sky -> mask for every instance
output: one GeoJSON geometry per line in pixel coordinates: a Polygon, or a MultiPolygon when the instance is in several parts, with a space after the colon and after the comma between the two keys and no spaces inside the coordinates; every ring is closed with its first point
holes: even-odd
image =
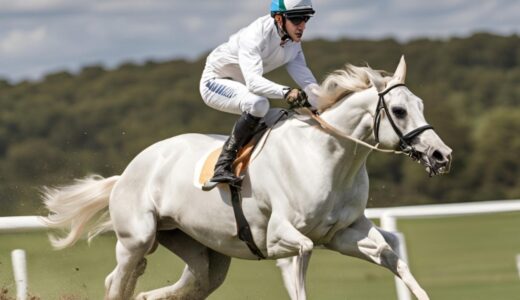
{"type": "MultiPolygon", "coordinates": [[[[110,69],[126,62],[140,63],[149,60],[196,59],[227,40],[229,36],[259,17],[269,13],[270,1],[264,0],[190,0],[186,1],[172,0],[0,0],[0,78],[15,82],[23,80],[38,80],[47,74],[64,70],[75,72],[88,65],[102,65],[110,69]]],[[[323,38],[330,39],[345,38],[358,38],[375,39],[391,37],[403,41],[421,37],[434,38],[464,37],[476,32],[488,32],[505,35],[520,34],[520,0],[313,0],[316,16],[307,24],[304,39],[323,38]]]]}

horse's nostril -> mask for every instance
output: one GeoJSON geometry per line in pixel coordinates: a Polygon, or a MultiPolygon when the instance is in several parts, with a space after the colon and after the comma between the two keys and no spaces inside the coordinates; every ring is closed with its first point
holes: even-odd
{"type": "Polygon", "coordinates": [[[444,157],[442,153],[440,151],[436,150],[435,150],[432,155],[432,157],[436,160],[441,162],[444,161],[444,157]]]}

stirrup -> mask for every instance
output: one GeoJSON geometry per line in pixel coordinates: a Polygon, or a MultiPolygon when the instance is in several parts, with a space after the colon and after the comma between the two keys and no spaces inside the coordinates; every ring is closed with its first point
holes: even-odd
{"type": "Polygon", "coordinates": [[[203,184],[201,188],[202,188],[203,191],[209,191],[216,187],[217,185],[222,184],[227,184],[234,187],[241,188],[242,182],[245,176],[246,175],[242,175],[242,176],[237,177],[237,179],[229,182],[215,182],[210,179],[203,184]]]}
{"type": "Polygon", "coordinates": [[[207,181],[202,185],[201,189],[204,191],[209,191],[216,187],[219,183],[217,182],[207,181]]]}
{"type": "Polygon", "coordinates": [[[232,171],[226,170],[226,168],[216,168],[220,170],[216,171],[215,172],[211,178],[206,181],[202,187],[203,192],[204,191],[208,191],[212,189],[219,184],[225,184],[236,185],[236,181],[241,181],[241,179],[235,175],[232,171]],[[219,181],[214,181],[215,178],[219,179],[217,180],[219,181]]]}
{"type": "Polygon", "coordinates": [[[238,180],[238,178],[234,173],[227,171],[225,171],[220,174],[214,174],[212,178],[208,180],[211,181],[221,183],[229,183],[238,180]]]}

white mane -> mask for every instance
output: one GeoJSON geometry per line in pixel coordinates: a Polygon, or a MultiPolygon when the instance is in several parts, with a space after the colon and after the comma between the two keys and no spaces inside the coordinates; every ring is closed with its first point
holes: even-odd
{"type": "Polygon", "coordinates": [[[369,67],[359,67],[347,64],[344,69],[337,70],[328,75],[319,87],[314,90],[314,92],[318,97],[318,110],[323,111],[341,99],[352,93],[361,91],[369,88],[373,85],[372,81],[375,81],[383,83],[387,82],[390,78],[383,76],[389,73],[382,71],[376,71],[369,67]]]}

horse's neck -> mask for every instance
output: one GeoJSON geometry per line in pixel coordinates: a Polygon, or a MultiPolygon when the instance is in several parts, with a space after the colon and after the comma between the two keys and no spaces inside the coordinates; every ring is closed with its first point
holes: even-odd
{"type": "Polygon", "coordinates": [[[321,118],[334,127],[338,129],[347,135],[351,136],[358,139],[371,142],[372,132],[373,112],[377,101],[377,92],[374,87],[366,90],[352,94],[341,100],[321,114],[321,118]]]}
{"type": "MultiPolygon", "coordinates": [[[[319,129],[315,127],[297,132],[299,144],[304,143],[306,148],[314,153],[319,153],[319,155],[313,155],[314,161],[308,163],[313,163],[329,170],[331,178],[339,184],[345,184],[345,181],[354,180],[355,176],[365,164],[365,162],[370,152],[368,148],[329,132],[319,129]]],[[[373,98],[378,96],[376,92],[371,90],[356,93],[327,110],[321,114],[322,119],[345,134],[361,140],[370,141],[372,134],[372,116],[370,112],[374,102],[373,98]]]]}

